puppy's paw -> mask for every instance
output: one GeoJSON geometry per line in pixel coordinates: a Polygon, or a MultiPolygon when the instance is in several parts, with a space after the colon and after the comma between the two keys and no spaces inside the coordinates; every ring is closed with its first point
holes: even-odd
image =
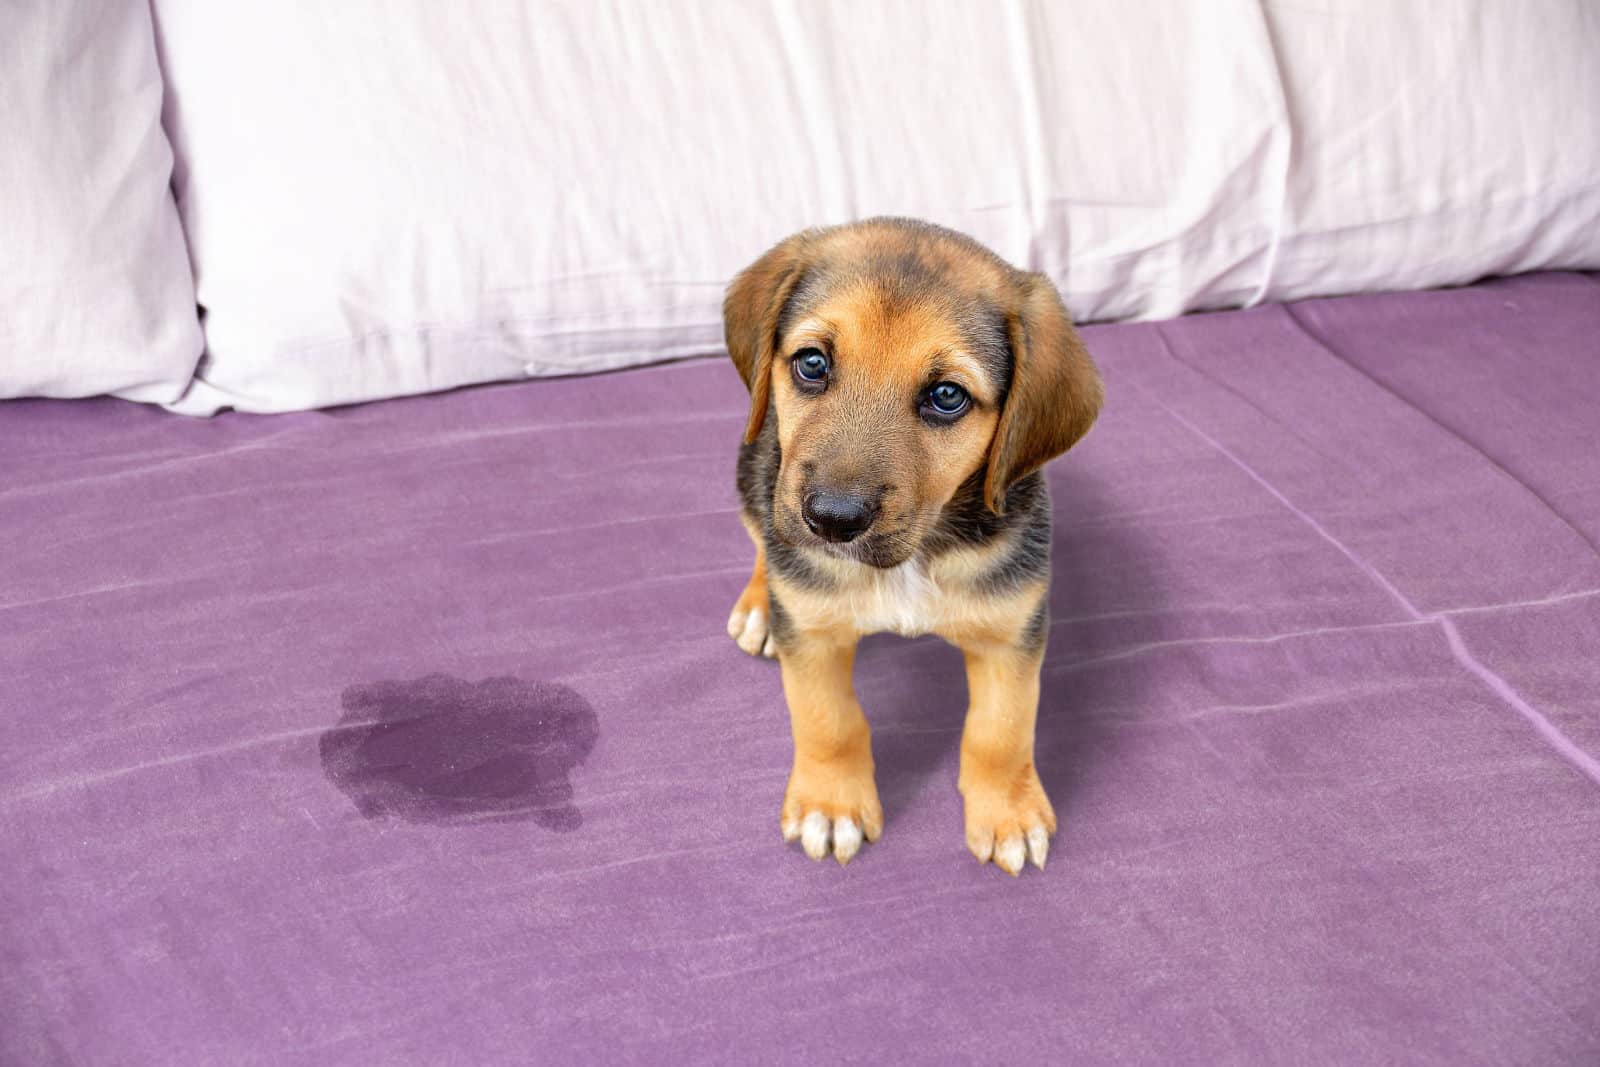
{"type": "Polygon", "coordinates": [[[768,598],[764,587],[756,594],[748,586],[734,606],[728,620],[727,631],[741,649],[750,655],[776,658],[776,649],[769,629],[768,598]]]}
{"type": "Polygon", "coordinates": [[[781,828],[785,842],[799,841],[807,855],[820,861],[830,854],[843,866],[859,852],[863,841],[874,842],[882,835],[883,816],[870,762],[803,763],[797,759],[786,793],[781,816],[781,828]]]}
{"type": "Polygon", "coordinates": [[[1042,870],[1047,858],[1050,836],[1054,834],[1057,824],[1053,809],[1034,768],[1030,765],[1008,777],[989,774],[963,776],[961,787],[965,804],[965,833],[968,848],[981,863],[991,862],[1013,876],[1019,875],[1028,860],[1042,870]]]}

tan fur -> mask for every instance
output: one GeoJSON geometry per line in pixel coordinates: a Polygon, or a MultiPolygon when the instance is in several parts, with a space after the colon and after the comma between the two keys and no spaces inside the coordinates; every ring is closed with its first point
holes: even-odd
{"type": "MultiPolygon", "coordinates": [[[[820,399],[804,398],[784,382],[772,390],[784,455],[809,454],[828,447],[842,422],[851,434],[871,437],[871,459],[888,470],[892,483],[879,525],[902,531],[909,540],[919,539],[962,483],[984,464],[999,418],[993,387],[980,373],[952,324],[934,308],[890,309],[868,282],[831,296],[783,341],[786,352],[808,344],[825,344],[829,350],[852,354],[852,372],[839,387],[820,399]],[[973,394],[975,409],[952,428],[929,432],[902,400],[915,392],[932,353],[943,353],[953,372],[946,376],[973,394]],[[803,405],[809,410],[802,420],[796,410],[803,405]]],[[[799,467],[786,464],[779,483],[777,506],[779,531],[797,540],[805,535],[800,523],[799,467]]],[[[837,450],[828,454],[835,471],[851,462],[837,450]]]]}
{"type": "Polygon", "coordinates": [[[854,692],[851,678],[856,640],[849,631],[812,631],[804,639],[784,646],[779,656],[790,713],[795,755],[781,815],[782,826],[791,827],[810,812],[819,812],[831,820],[850,817],[870,842],[879,838],[884,820],[875,784],[868,723],[854,692]]]}
{"type": "Polygon", "coordinates": [[[1057,819],[1032,761],[1042,653],[1027,653],[1007,645],[988,642],[960,642],[966,662],[970,702],[961,744],[959,787],[964,799],[967,846],[981,862],[993,858],[997,844],[1024,836],[1031,827],[1043,827],[1047,835],[1054,835],[1057,819]]]}
{"type": "Polygon", "coordinates": [[[1008,403],[994,439],[985,489],[986,501],[998,512],[1006,487],[1071,447],[1089,430],[1103,402],[1103,388],[1096,369],[1077,335],[1053,285],[1041,274],[1026,274],[1019,281],[1017,299],[1008,318],[1008,330],[1016,360],[1012,402],[1008,403]]]}

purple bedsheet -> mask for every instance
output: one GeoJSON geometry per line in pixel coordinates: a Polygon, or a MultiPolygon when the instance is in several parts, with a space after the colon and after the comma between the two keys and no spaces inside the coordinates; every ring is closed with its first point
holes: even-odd
{"type": "Polygon", "coordinates": [[[1046,871],[1012,879],[966,855],[954,772],[964,693],[959,655],[935,640],[869,639],[858,662],[858,690],[873,722],[887,832],[846,869],[781,844],[777,819],[790,745],[777,668],[739,653],[722,628],[751,563],[731,476],[745,394],[722,360],[467,391],[313,414],[190,421],[119,401],[0,404],[0,1062],[7,1064],[344,1064],[922,1062],[1596,1064],[1600,1044],[1600,282],[1554,273],[1452,291],[1350,298],[1084,331],[1109,385],[1105,415],[1083,446],[1053,466],[1057,564],[1037,757],[1063,823],[1046,871]]]}

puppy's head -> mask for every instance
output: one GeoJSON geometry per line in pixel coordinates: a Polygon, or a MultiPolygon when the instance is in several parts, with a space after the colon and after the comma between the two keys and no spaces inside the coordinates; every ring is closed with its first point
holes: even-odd
{"type": "Polygon", "coordinates": [[[773,507],[775,531],[782,540],[884,568],[912,557],[958,489],[980,473],[984,502],[995,513],[1003,512],[1009,487],[1070,447],[1089,429],[1101,405],[1101,383],[1051,283],[1044,276],[1016,271],[971,239],[941,228],[906,220],[879,219],[826,230],[807,231],[782,242],[734,279],[723,306],[727,347],[752,396],[745,441],[755,442],[767,419],[775,419],[781,460],[773,507]]]}

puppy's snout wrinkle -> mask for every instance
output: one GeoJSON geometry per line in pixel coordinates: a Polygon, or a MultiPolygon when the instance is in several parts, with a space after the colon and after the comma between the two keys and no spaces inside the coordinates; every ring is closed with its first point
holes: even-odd
{"type": "Polygon", "coordinates": [[[818,536],[835,543],[846,543],[854,540],[867,530],[876,519],[880,509],[880,501],[874,495],[850,490],[815,489],[805,495],[802,507],[802,516],[808,528],[818,536]]]}

